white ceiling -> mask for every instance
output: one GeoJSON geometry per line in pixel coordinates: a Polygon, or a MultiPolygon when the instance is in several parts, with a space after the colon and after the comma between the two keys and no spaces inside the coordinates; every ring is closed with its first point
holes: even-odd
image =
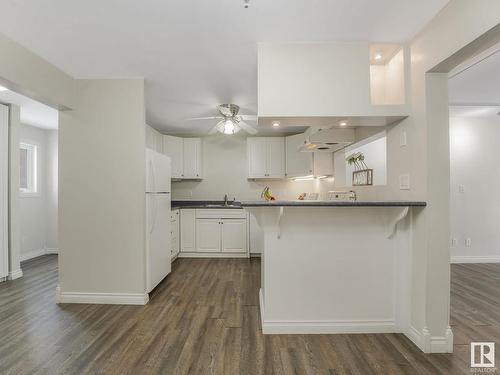
{"type": "Polygon", "coordinates": [[[449,80],[449,101],[451,105],[456,105],[493,106],[500,107],[500,51],[472,66],[449,80]]]}
{"type": "Polygon", "coordinates": [[[6,91],[0,91],[0,103],[11,104],[17,104],[20,108],[21,123],[45,129],[58,129],[58,111],[54,109],[20,94],[8,90],[6,91]]]}
{"type": "Polygon", "coordinates": [[[204,134],[214,125],[212,121],[185,121],[186,118],[215,115],[215,105],[231,101],[241,106],[243,114],[257,114],[257,69],[256,58],[258,42],[363,40],[385,42],[404,42],[410,39],[446,4],[447,0],[252,0],[249,9],[243,9],[243,0],[84,0],[77,1],[57,0],[3,0],[0,15],[0,31],[4,33],[68,73],[79,78],[146,77],[147,122],[162,131],[180,134],[204,134]]]}

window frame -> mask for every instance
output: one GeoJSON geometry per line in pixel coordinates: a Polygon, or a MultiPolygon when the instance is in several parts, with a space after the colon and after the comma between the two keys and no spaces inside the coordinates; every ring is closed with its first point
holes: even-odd
{"type": "MultiPolygon", "coordinates": [[[[24,149],[28,150],[27,160],[28,180],[28,188],[24,189],[19,186],[19,193],[20,197],[39,197],[40,195],[39,169],[40,151],[40,145],[38,142],[26,139],[21,139],[19,143],[19,150],[24,149]]],[[[19,164],[19,170],[22,168],[19,164]]],[[[19,184],[20,182],[20,176],[19,178],[19,184]]]]}

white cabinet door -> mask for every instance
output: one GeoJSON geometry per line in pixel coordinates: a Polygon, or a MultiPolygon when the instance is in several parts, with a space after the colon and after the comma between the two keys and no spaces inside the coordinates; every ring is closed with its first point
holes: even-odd
{"type": "Polygon", "coordinates": [[[195,216],[195,209],[182,209],[180,215],[180,232],[181,252],[192,252],[196,251],[195,233],[196,229],[195,216]]]}
{"type": "Polygon", "coordinates": [[[247,148],[248,170],[248,178],[267,178],[267,151],[268,147],[267,138],[263,137],[248,137],[247,140],[247,148]]]}
{"type": "Polygon", "coordinates": [[[246,219],[223,219],[222,222],[222,252],[231,253],[245,253],[247,250],[247,223],[246,219]]]}
{"type": "Polygon", "coordinates": [[[284,137],[271,137],[267,139],[267,178],[285,178],[285,144],[284,137]]]}
{"type": "Polygon", "coordinates": [[[166,135],[163,135],[163,153],[171,158],[171,170],[172,178],[182,178],[183,170],[183,138],[166,135]]]}
{"type": "Polygon", "coordinates": [[[196,219],[196,236],[197,252],[221,252],[221,219],[196,219]]]}
{"type": "Polygon", "coordinates": [[[285,138],[286,142],[286,176],[290,178],[291,177],[297,177],[304,176],[313,175],[313,152],[302,152],[298,151],[298,147],[303,144],[305,138],[303,134],[296,134],[298,135],[288,136],[285,138]]]}
{"type": "Polygon", "coordinates": [[[314,176],[333,176],[334,172],[333,161],[333,153],[325,153],[315,152],[313,157],[314,159],[314,176]]]}
{"type": "Polygon", "coordinates": [[[202,177],[202,153],[201,138],[184,138],[184,147],[183,151],[184,165],[183,178],[197,179],[202,177]]]}

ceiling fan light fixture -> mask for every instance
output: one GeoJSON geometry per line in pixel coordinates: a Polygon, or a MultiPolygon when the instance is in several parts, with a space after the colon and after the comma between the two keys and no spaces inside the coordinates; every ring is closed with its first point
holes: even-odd
{"type": "Polygon", "coordinates": [[[232,119],[228,118],[227,119],[221,122],[217,129],[221,133],[229,135],[237,133],[240,129],[234,122],[232,119]]]}

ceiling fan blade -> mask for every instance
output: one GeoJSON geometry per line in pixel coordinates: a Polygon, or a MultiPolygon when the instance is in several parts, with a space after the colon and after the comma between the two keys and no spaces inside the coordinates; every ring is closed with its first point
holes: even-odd
{"type": "Polygon", "coordinates": [[[239,116],[242,120],[251,121],[256,121],[258,120],[258,116],[254,115],[239,115],[239,116]]]}
{"type": "Polygon", "coordinates": [[[220,124],[224,122],[222,121],[219,122],[212,128],[211,129],[208,133],[208,135],[212,135],[216,133],[217,133],[218,130],[217,129],[220,124]]]}
{"type": "Polygon", "coordinates": [[[237,123],[237,127],[238,126],[242,129],[248,133],[253,135],[258,133],[257,129],[256,129],[242,121],[241,121],[237,123]]]}
{"type": "Polygon", "coordinates": [[[223,117],[221,116],[213,116],[209,117],[204,117],[190,118],[186,119],[186,121],[201,120],[208,120],[223,119],[223,117]]]}

